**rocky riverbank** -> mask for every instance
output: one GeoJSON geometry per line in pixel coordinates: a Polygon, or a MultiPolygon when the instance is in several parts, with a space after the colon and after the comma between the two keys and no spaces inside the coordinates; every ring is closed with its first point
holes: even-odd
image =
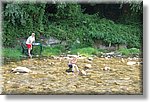
{"type": "Polygon", "coordinates": [[[141,94],[143,93],[142,78],[142,65],[141,63],[142,59],[138,58],[134,59],[120,58],[100,58],[96,57],[90,58],[78,58],[78,60],[77,64],[80,70],[84,70],[86,65],[90,63],[91,67],[87,68],[86,73],[88,74],[84,75],[81,75],[76,72],[74,73],[70,73],[66,72],[66,69],[68,69],[67,62],[68,64],[68,58],[62,57],[55,57],[53,58],[44,58],[40,59],[36,58],[28,60],[24,60],[16,62],[10,62],[2,66],[3,76],[3,82],[2,80],[3,88],[3,93],[1,94],[141,94]],[[15,68],[19,66],[25,67],[31,70],[33,72],[25,73],[13,73],[11,72],[12,68],[15,68]],[[135,62],[134,64],[128,65],[129,62],[135,62]]]}

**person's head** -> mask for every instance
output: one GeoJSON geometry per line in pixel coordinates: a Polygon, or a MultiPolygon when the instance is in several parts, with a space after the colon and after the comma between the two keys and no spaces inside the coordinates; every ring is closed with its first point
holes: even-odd
{"type": "Polygon", "coordinates": [[[35,33],[32,33],[32,37],[36,36],[35,35],[35,33]]]}

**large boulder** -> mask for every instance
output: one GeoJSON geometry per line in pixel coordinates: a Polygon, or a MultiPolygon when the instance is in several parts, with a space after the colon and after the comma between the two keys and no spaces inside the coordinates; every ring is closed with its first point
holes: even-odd
{"type": "Polygon", "coordinates": [[[25,67],[17,66],[19,67],[13,68],[12,67],[12,72],[15,73],[26,73],[33,72],[31,70],[25,67]]]}

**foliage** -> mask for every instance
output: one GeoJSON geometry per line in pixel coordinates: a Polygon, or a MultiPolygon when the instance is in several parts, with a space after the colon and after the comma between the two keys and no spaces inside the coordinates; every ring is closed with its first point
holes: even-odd
{"type": "Polygon", "coordinates": [[[130,5],[130,9],[133,11],[131,12],[138,13],[142,13],[143,11],[143,2],[137,2],[135,3],[131,3],[130,5]]]}
{"type": "Polygon", "coordinates": [[[79,54],[85,56],[96,55],[98,52],[98,50],[91,47],[85,47],[87,48],[83,48],[71,50],[71,53],[74,54],[79,54]]]}
{"type": "Polygon", "coordinates": [[[9,3],[4,7],[3,18],[4,16],[4,21],[2,22],[3,26],[3,42],[4,46],[8,46],[10,47],[14,46],[17,42],[16,38],[17,39],[23,37],[28,37],[33,32],[38,33],[36,32],[44,30],[43,25],[43,18],[45,5],[44,3],[38,4],[26,4],[18,3],[20,4],[13,3],[9,3]]]}
{"type": "Polygon", "coordinates": [[[15,60],[20,59],[21,53],[21,51],[15,48],[3,48],[2,52],[2,56],[6,58],[15,59],[15,60]]]}
{"type": "Polygon", "coordinates": [[[95,22],[91,23],[91,31],[89,31],[89,33],[93,39],[99,39],[103,41],[107,44],[126,44],[130,47],[138,47],[140,46],[141,38],[140,40],[141,36],[142,33],[141,30],[138,26],[129,25],[117,24],[110,20],[105,19],[101,19],[100,21],[99,19],[99,23],[95,24],[95,22]]]}
{"type": "Polygon", "coordinates": [[[81,14],[81,9],[80,5],[76,4],[77,3],[72,4],[68,4],[64,3],[65,4],[57,4],[57,12],[56,17],[59,18],[64,19],[65,18],[69,19],[67,18],[71,19],[69,18],[75,19],[77,18],[74,18],[80,16],[77,14],[81,14]]]}
{"type": "MultiPolygon", "coordinates": [[[[98,13],[93,14],[91,15],[82,13],[81,5],[76,3],[72,4],[53,4],[53,5],[46,3],[24,3],[26,4],[18,3],[6,3],[3,14],[4,18],[3,25],[3,45],[7,47],[15,47],[13,46],[17,44],[17,39],[24,38],[28,37],[32,32],[36,32],[36,40],[40,40],[40,34],[43,34],[43,36],[48,37],[52,36],[62,41],[66,41],[70,49],[74,50],[72,49],[87,47],[89,46],[92,47],[95,39],[102,40],[106,45],[110,44],[127,44],[129,48],[130,47],[133,47],[140,48],[140,44],[142,41],[141,36],[142,38],[142,27],[138,20],[137,23],[134,19],[134,24],[130,22],[126,24],[126,21],[122,22],[116,22],[104,18],[100,18],[98,13]],[[54,13],[49,13],[47,9],[46,10],[46,5],[49,6],[47,7],[52,6],[56,7],[56,12],[54,13]],[[79,43],[77,41],[78,39],[79,43]]],[[[135,16],[139,17],[140,16],[134,15],[135,16]]],[[[95,6],[97,5],[92,5],[95,6]]]]}
{"type": "Polygon", "coordinates": [[[140,50],[136,48],[132,48],[128,49],[126,48],[122,48],[124,49],[118,49],[120,50],[118,51],[124,55],[128,56],[129,55],[135,55],[140,53],[141,51],[140,50]]]}
{"type": "Polygon", "coordinates": [[[33,46],[32,50],[32,54],[35,55],[40,55],[41,53],[40,54],[41,49],[40,46],[33,46]]]}
{"type": "Polygon", "coordinates": [[[128,7],[127,7],[126,8],[123,13],[118,20],[120,22],[124,24],[128,24],[126,25],[130,24],[138,26],[137,25],[139,26],[143,24],[142,23],[143,17],[142,19],[143,15],[142,17],[143,13],[143,2],[141,1],[137,2],[132,2],[128,4],[122,4],[120,5],[122,5],[121,8],[125,6],[126,5],[126,6],[128,5],[128,7]]]}
{"type": "Polygon", "coordinates": [[[65,48],[62,46],[60,45],[56,45],[58,46],[48,47],[44,47],[42,52],[42,56],[48,56],[46,57],[54,55],[59,55],[63,53],[65,48]]]}

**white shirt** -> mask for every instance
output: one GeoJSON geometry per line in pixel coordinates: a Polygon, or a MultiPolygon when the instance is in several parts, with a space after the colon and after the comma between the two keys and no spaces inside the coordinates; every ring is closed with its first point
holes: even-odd
{"type": "Polygon", "coordinates": [[[29,36],[26,42],[26,44],[31,44],[35,41],[35,37],[29,36]]]}

